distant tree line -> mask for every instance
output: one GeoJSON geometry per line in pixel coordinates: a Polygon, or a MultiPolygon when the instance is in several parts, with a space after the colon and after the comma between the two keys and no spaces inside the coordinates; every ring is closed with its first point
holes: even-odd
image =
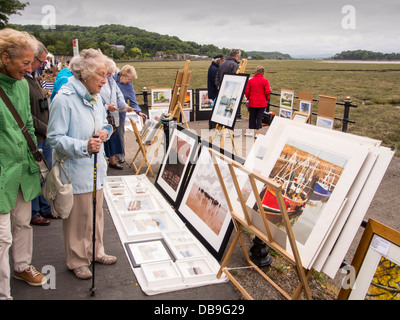
{"type": "MultiPolygon", "coordinates": [[[[103,53],[117,60],[134,59],[150,59],[155,56],[157,52],[162,51],[167,56],[185,53],[195,55],[212,57],[220,53],[228,55],[232,48],[220,48],[211,44],[201,45],[192,41],[182,41],[177,37],[150,32],[134,27],[119,25],[104,25],[97,27],[78,26],[68,25],[57,25],[55,29],[44,30],[41,25],[12,25],[11,27],[31,33],[45,45],[49,51],[55,54],[72,55],[73,51],[72,44],[72,39],[77,38],[79,42],[79,49],[92,48],[101,49],[103,53]],[[122,52],[111,45],[122,45],[125,47],[122,52]]],[[[242,57],[247,59],[247,53],[242,49],[242,57]]]]}
{"type": "Polygon", "coordinates": [[[389,60],[387,61],[396,60],[400,60],[400,53],[387,53],[375,52],[363,50],[355,50],[353,51],[344,51],[335,55],[333,58],[335,60],[389,60]]]}

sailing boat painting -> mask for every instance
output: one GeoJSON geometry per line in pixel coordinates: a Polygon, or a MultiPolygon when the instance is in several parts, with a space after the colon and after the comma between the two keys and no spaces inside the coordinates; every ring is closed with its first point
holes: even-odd
{"type": "MultiPolygon", "coordinates": [[[[311,232],[335,188],[348,161],[348,158],[339,154],[317,148],[309,144],[289,138],[286,142],[269,176],[269,177],[282,186],[282,193],[285,206],[297,241],[304,244],[307,240],[311,232]]],[[[277,198],[273,189],[269,187],[264,186],[260,193],[263,209],[268,220],[279,227],[284,228],[283,223],[277,198]]]]}

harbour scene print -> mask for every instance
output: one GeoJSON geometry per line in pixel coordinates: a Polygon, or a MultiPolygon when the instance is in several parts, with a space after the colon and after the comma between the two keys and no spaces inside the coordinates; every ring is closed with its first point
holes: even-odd
{"type": "MultiPolygon", "coordinates": [[[[332,194],[348,162],[348,158],[344,156],[317,148],[309,144],[292,139],[288,139],[268,177],[281,184],[284,202],[296,240],[303,244],[306,242],[312,230],[316,224],[332,194]]],[[[279,227],[284,230],[283,222],[275,192],[272,188],[264,186],[260,194],[262,201],[263,209],[268,220],[279,227]]]]}

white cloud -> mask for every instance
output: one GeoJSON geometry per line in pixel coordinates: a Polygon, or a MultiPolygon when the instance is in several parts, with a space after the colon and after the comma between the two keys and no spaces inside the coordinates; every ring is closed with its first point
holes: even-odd
{"type": "Polygon", "coordinates": [[[287,0],[271,3],[264,0],[249,0],[244,2],[237,0],[224,1],[206,0],[201,1],[188,0],[184,2],[177,0],[151,2],[126,0],[105,1],[101,0],[72,0],[66,1],[30,0],[30,4],[26,7],[21,16],[13,15],[9,22],[23,24],[40,24],[44,15],[40,12],[44,5],[52,5],[56,8],[57,16],[56,23],[92,26],[107,24],[118,24],[136,27],[154,32],[176,36],[185,41],[192,41],[202,44],[214,44],[221,47],[263,51],[280,51],[296,57],[308,55],[328,55],[347,50],[362,49],[385,52],[399,52],[398,45],[400,38],[400,22],[398,15],[400,4],[397,0],[383,0],[378,2],[370,0],[353,0],[349,2],[344,0],[329,0],[325,1],[309,0],[301,1],[287,0]],[[342,7],[349,4],[356,8],[356,30],[343,30],[341,23],[343,18],[342,7]]]}

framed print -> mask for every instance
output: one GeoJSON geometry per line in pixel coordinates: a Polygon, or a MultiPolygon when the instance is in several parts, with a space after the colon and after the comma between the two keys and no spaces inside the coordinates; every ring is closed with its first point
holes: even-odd
{"type": "MultiPolygon", "coordinates": [[[[189,179],[186,189],[178,208],[178,213],[186,223],[189,229],[216,259],[221,259],[233,228],[230,212],[216,171],[206,143],[201,146],[200,154],[189,179]]],[[[221,160],[217,159],[223,177],[228,191],[234,191],[234,186],[227,164],[221,160]]]]}
{"type": "Polygon", "coordinates": [[[141,131],[143,127],[143,118],[139,116],[136,112],[132,111],[134,112],[127,112],[127,116],[125,120],[125,126],[126,130],[134,131],[131,124],[129,120],[131,118],[136,124],[138,130],[141,131]]]}
{"type": "MultiPolygon", "coordinates": [[[[263,169],[259,170],[262,175],[282,184],[282,193],[298,249],[305,268],[310,268],[328,235],[346,201],[346,197],[356,178],[369,152],[368,147],[337,136],[322,132],[315,132],[311,126],[305,124],[300,127],[294,126],[288,130],[282,130],[276,137],[276,142],[265,152],[263,169]]],[[[262,185],[258,185],[263,208],[269,221],[270,228],[275,237],[280,239],[281,246],[291,253],[291,248],[289,244],[276,197],[272,191],[262,185]]],[[[254,196],[250,196],[247,202],[249,207],[258,210],[254,196]]]]}
{"type": "Polygon", "coordinates": [[[208,111],[212,111],[212,104],[213,100],[208,98],[208,91],[205,89],[199,89],[198,92],[198,101],[199,111],[202,112],[208,111]]]}
{"type": "Polygon", "coordinates": [[[166,244],[163,239],[153,239],[155,240],[150,240],[134,242],[128,242],[124,244],[127,251],[133,267],[139,267],[143,264],[168,260],[176,261],[172,253],[166,244]]]}
{"type": "Polygon", "coordinates": [[[125,198],[125,205],[126,211],[127,213],[131,213],[143,211],[151,211],[159,209],[158,203],[154,197],[155,196],[149,195],[136,195],[134,196],[125,198]]]}
{"type": "Polygon", "coordinates": [[[145,236],[159,236],[163,232],[168,231],[176,231],[179,227],[166,211],[160,211],[156,212],[145,212],[126,214],[120,216],[126,235],[133,240],[141,239],[145,236]]]}
{"type": "Polygon", "coordinates": [[[281,89],[280,103],[280,107],[282,108],[291,109],[293,108],[294,92],[293,90],[283,89],[281,89]]]}
{"type": "Polygon", "coordinates": [[[299,111],[306,114],[311,115],[312,111],[312,101],[300,100],[299,103],[299,111]]]}
{"type": "Polygon", "coordinates": [[[165,155],[156,179],[155,184],[157,188],[167,199],[173,207],[175,207],[182,188],[185,184],[190,169],[195,160],[199,142],[199,137],[194,133],[179,126],[173,132],[168,149],[165,155]]]}
{"type": "Polygon", "coordinates": [[[172,89],[170,88],[152,88],[151,91],[151,106],[154,107],[162,107],[166,106],[169,107],[171,100],[172,89]]]}
{"type": "Polygon", "coordinates": [[[192,111],[193,109],[193,90],[191,89],[187,89],[187,90],[184,102],[183,109],[184,111],[188,110],[192,111]]]}
{"type": "Polygon", "coordinates": [[[160,122],[161,116],[164,113],[168,113],[169,111],[169,107],[159,107],[155,108],[150,108],[148,111],[149,115],[149,119],[152,120],[156,121],[158,123],[160,122]]]}
{"type": "Polygon", "coordinates": [[[292,119],[292,115],[293,111],[291,109],[281,108],[280,107],[279,116],[280,117],[287,119],[292,119]]]}
{"type": "Polygon", "coordinates": [[[152,287],[164,285],[172,285],[176,286],[178,282],[179,283],[183,281],[182,276],[176,266],[174,262],[170,261],[162,261],[164,262],[159,262],[144,264],[141,267],[142,271],[144,275],[148,285],[152,287]]]}
{"type": "Polygon", "coordinates": [[[213,100],[209,99],[208,96],[208,90],[206,89],[197,89],[196,92],[195,97],[196,95],[196,101],[195,105],[196,105],[195,111],[196,117],[196,121],[205,120],[210,120],[212,114],[213,106],[213,100]]]}
{"type": "Polygon", "coordinates": [[[370,218],[367,224],[351,264],[356,274],[353,283],[347,283],[346,288],[342,287],[337,300],[400,300],[400,232],[382,224],[370,218]]]}
{"type": "Polygon", "coordinates": [[[197,282],[200,280],[208,280],[211,278],[215,278],[215,273],[205,257],[200,259],[177,260],[176,263],[178,268],[182,274],[185,282],[191,283],[192,282],[197,282]]]}
{"type": "Polygon", "coordinates": [[[328,129],[333,129],[334,118],[329,118],[321,116],[317,116],[317,119],[316,126],[328,129]]]}
{"type": "Polygon", "coordinates": [[[224,74],[221,85],[215,105],[212,112],[211,121],[226,127],[227,128],[233,130],[235,124],[237,111],[241,106],[241,104],[248,80],[249,76],[248,74],[224,74]]]}
{"type": "Polygon", "coordinates": [[[293,122],[294,121],[297,121],[303,123],[307,123],[309,119],[310,115],[307,113],[306,113],[295,111],[292,117],[293,122]]]}

